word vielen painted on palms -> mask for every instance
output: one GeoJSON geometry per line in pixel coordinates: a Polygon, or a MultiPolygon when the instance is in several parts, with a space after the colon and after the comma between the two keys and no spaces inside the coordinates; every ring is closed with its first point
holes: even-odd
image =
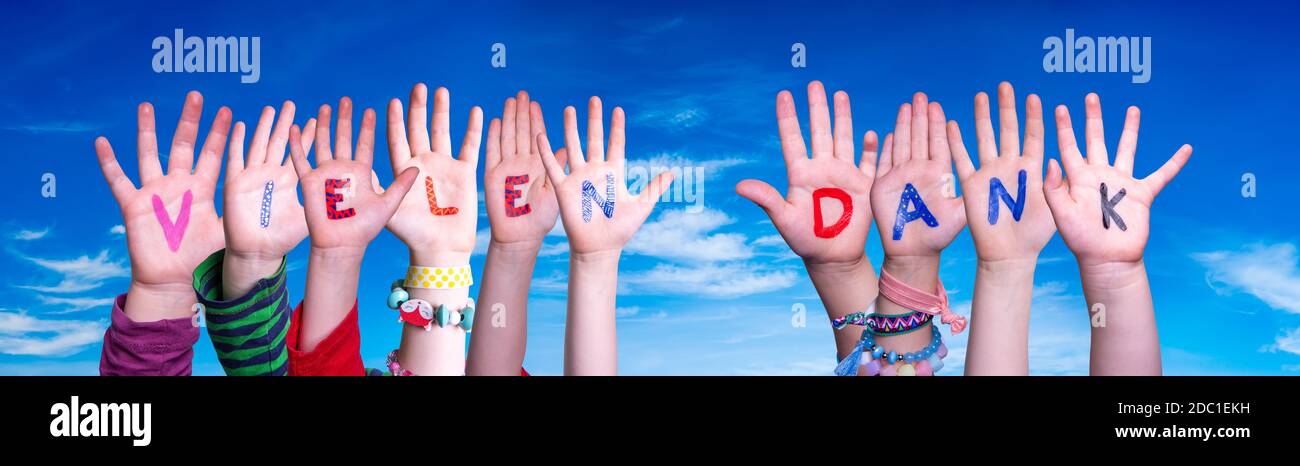
{"type": "Polygon", "coordinates": [[[999,199],[1006,203],[1010,209],[1014,220],[1018,222],[1022,215],[1025,205],[1027,172],[1023,169],[1018,172],[1018,188],[1016,198],[1012,198],[999,178],[993,176],[990,180],[988,221],[990,225],[994,225],[998,224],[1000,206],[999,199]]]}
{"type": "Polygon", "coordinates": [[[901,196],[896,216],[896,221],[894,225],[892,237],[894,241],[901,240],[903,233],[906,224],[918,219],[920,219],[928,226],[932,228],[939,225],[937,219],[933,216],[917,191],[911,183],[907,183],[901,196]],[[915,205],[915,210],[908,210],[909,203],[915,205]]]}
{"type": "Polygon", "coordinates": [[[819,188],[812,193],[813,202],[814,230],[815,235],[821,238],[831,238],[836,236],[846,228],[851,221],[853,204],[852,199],[844,190],[837,188],[819,188]],[[831,198],[839,201],[842,207],[842,212],[838,220],[829,227],[825,226],[820,201],[825,198],[831,198]]]}
{"type": "Polygon", "coordinates": [[[1100,186],[1100,195],[1102,214],[1103,227],[1108,230],[1112,222],[1122,231],[1127,231],[1126,225],[1119,213],[1115,210],[1115,206],[1126,196],[1126,190],[1122,187],[1113,198],[1108,196],[1108,187],[1104,182],[1100,186]]]}
{"type": "Polygon", "coordinates": [[[516,217],[529,214],[531,210],[530,204],[526,203],[522,206],[516,206],[516,200],[522,198],[522,192],[514,187],[521,185],[526,185],[529,181],[529,174],[514,176],[509,176],[505,177],[504,196],[505,214],[509,217],[516,217]]]}
{"type": "Polygon", "coordinates": [[[262,229],[270,227],[272,198],[274,189],[274,181],[272,180],[265,183],[260,209],[260,216],[259,223],[262,229]]]}
{"type": "Polygon", "coordinates": [[[162,229],[170,250],[176,252],[179,248],[188,225],[193,196],[191,191],[187,190],[183,196],[181,207],[175,221],[171,219],[161,198],[156,193],[152,197],[152,205],[157,219],[162,229]]]}
{"type": "Polygon", "coordinates": [[[459,209],[456,207],[439,207],[436,196],[433,181],[431,177],[426,176],[426,193],[429,205],[430,212],[435,216],[446,216],[458,214],[459,209]]]}
{"type": "Polygon", "coordinates": [[[606,185],[606,192],[605,199],[601,199],[593,184],[588,180],[584,180],[582,184],[581,201],[582,216],[584,223],[589,223],[592,216],[592,203],[594,202],[600,206],[605,217],[612,219],[615,207],[615,180],[612,173],[605,173],[606,185]]]}
{"type": "Polygon", "coordinates": [[[356,215],[355,209],[350,207],[343,210],[338,210],[338,204],[345,201],[344,193],[351,192],[351,179],[326,179],[325,184],[325,202],[327,217],[332,220],[337,220],[349,218],[356,215]],[[346,190],[343,192],[338,192],[341,190],[346,190]]]}

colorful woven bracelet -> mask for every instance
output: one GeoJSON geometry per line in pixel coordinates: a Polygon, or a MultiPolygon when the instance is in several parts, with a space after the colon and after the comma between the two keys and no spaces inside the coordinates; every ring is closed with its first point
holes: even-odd
{"type": "Polygon", "coordinates": [[[445,267],[409,266],[404,282],[405,288],[442,289],[452,289],[469,287],[473,284],[472,271],[469,265],[445,267]]]}
{"type": "Polygon", "coordinates": [[[879,335],[899,335],[909,333],[923,327],[932,321],[933,315],[920,311],[913,311],[906,314],[890,315],[862,312],[853,313],[833,320],[832,325],[837,331],[849,325],[861,325],[866,327],[866,331],[879,335]]]}
{"type": "Polygon", "coordinates": [[[404,281],[400,279],[393,282],[386,304],[389,308],[399,310],[399,322],[421,327],[427,331],[431,330],[435,322],[439,327],[458,326],[464,329],[467,333],[471,334],[475,310],[473,299],[468,299],[467,304],[459,310],[451,309],[444,304],[439,305],[435,308],[425,300],[410,297],[409,293],[402,285],[404,281]]]}

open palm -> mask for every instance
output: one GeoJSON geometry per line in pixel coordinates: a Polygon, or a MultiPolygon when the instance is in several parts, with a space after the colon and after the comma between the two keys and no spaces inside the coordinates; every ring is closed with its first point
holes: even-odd
{"type": "MultiPolygon", "coordinates": [[[[489,126],[486,148],[487,162],[484,179],[487,215],[491,224],[492,239],[499,243],[512,243],[530,241],[540,242],[555,225],[559,209],[553,184],[548,180],[537,143],[537,135],[546,133],[540,105],[530,101],[527,93],[521,90],[517,96],[506,100],[501,121],[494,119],[489,126]]],[[[567,162],[561,158],[557,163],[562,166],[567,162]]]]}
{"type": "MultiPolygon", "coordinates": [[[[294,103],[285,101],[278,120],[271,128],[276,111],[270,106],[265,107],[260,117],[246,159],[244,155],[245,126],[242,122],[236,123],[233,130],[226,176],[223,191],[224,223],[228,249],[231,253],[260,255],[271,260],[283,257],[305,238],[308,232],[304,211],[297,194],[298,177],[291,162],[285,163],[285,152],[295,112],[294,103]]],[[[302,141],[304,153],[309,150],[314,139],[316,122],[313,118],[306,123],[305,131],[309,136],[302,141]]]]}
{"type": "MultiPolygon", "coordinates": [[[[966,215],[962,199],[954,195],[956,191],[949,146],[945,133],[945,118],[941,107],[936,103],[929,103],[924,93],[916,93],[911,104],[904,104],[898,113],[895,132],[886,137],[875,181],[871,193],[872,207],[885,254],[892,257],[931,256],[939,254],[966,225],[966,215]],[[924,204],[931,216],[900,222],[900,201],[908,190],[909,185],[924,204]]],[[[910,202],[901,209],[909,212],[922,212],[919,205],[910,202]]]]}
{"type": "Polygon", "coordinates": [[[1023,154],[1020,148],[1014,91],[1009,83],[1004,82],[999,85],[998,109],[1000,117],[1001,148],[995,141],[988,96],[982,92],[975,97],[975,111],[979,166],[976,170],[962,140],[958,124],[954,121],[948,123],[947,133],[955,166],[964,190],[965,207],[978,258],[987,261],[1035,258],[1055,233],[1056,227],[1042,191],[1042,168],[1044,148],[1044,131],[1041,103],[1038,96],[1031,94],[1026,101],[1026,128],[1023,154]],[[1022,207],[1018,213],[991,187],[997,184],[1022,207]],[[1022,189],[1020,172],[1026,173],[1022,189]]]}
{"type": "Polygon", "coordinates": [[[437,88],[434,98],[432,127],[426,126],[427,86],[417,83],[410,95],[410,111],[403,129],[402,105],[399,99],[391,100],[388,111],[388,145],[394,176],[412,168],[417,169],[416,188],[406,192],[395,214],[388,221],[387,227],[413,251],[471,253],[474,247],[478,214],[476,173],[482,128],[482,110],[473,106],[458,158],[453,157],[449,128],[450,98],[446,88],[437,88]]]}
{"type": "Polygon", "coordinates": [[[1044,187],[1047,201],[1064,240],[1081,262],[1134,262],[1141,259],[1149,234],[1150,207],[1161,189],[1177,175],[1192,153],[1191,145],[1184,145],[1159,169],[1144,179],[1135,179],[1132,174],[1141,112],[1137,107],[1129,107],[1113,165],[1110,161],[1105,145],[1099,96],[1089,93],[1086,99],[1086,161],[1078,148],[1067,106],[1057,106],[1056,115],[1059,148],[1067,179],[1063,180],[1061,169],[1054,159],[1050,165],[1044,187]],[[1102,185],[1107,189],[1106,200],[1101,195],[1102,185]],[[1105,214],[1108,209],[1118,216],[1105,214]]]}
{"type": "Polygon", "coordinates": [[[215,188],[231,122],[231,111],[224,107],[219,110],[198,157],[197,171],[194,164],[194,151],[202,110],[203,97],[197,91],[191,91],[187,95],[168,159],[168,173],[164,175],[159,161],[154,108],[147,101],[138,107],[138,152],[141,186],[138,190],[123,172],[107,139],[98,137],[95,144],[100,167],[121,210],[126,232],[133,282],[148,285],[171,285],[191,283],[194,268],[209,255],[224,246],[222,224],[214,207],[215,188]]]}
{"type": "Polygon", "coordinates": [[[352,103],[346,96],[339,103],[338,135],[335,144],[338,152],[332,153],[329,142],[330,106],[322,105],[319,111],[315,138],[317,167],[313,169],[307,160],[300,132],[296,125],[290,129],[290,149],[293,165],[301,181],[307,224],[310,234],[312,247],[318,249],[364,249],[385,225],[415,180],[417,171],[413,169],[404,170],[381,195],[372,167],[374,141],[375,113],[370,108],[365,111],[354,158],[353,154],[351,121],[352,103]]]}
{"type": "Polygon", "coordinates": [[[862,258],[871,222],[870,194],[875,175],[877,135],[869,130],[864,137],[862,158],[858,166],[854,166],[854,149],[852,120],[848,95],[842,91],[834,94],[834,130],[823,84],[814,80],[807,88],[812,140],[812,155],[810,159],[802,136],[793,99],[789,91],[781,91],[777,97],[776,110],[779,130],[789,183],[785,199],[768,183],[751,179],[741,181],[736,187],[737,193],[762,207],[794,253],[808,261],[822,263],[849,262],[862,258]],[[839,192],[848,194],[848,202],[834,202],[839,192]],[[842,218],[848,222],[840,227],[837,220],[842,218]]]}
{"type": "Polygon", "coordinates": [[[608,158],[606,156],[603,129],[603,112],[600,98],[592,97],[589,102],[588,129],[588,153],[584,158],[577,129],[576,110],[570,106],[564,110],[564,120],[566,147],[560,150],[560,154],[553,153],[545,134],[538,134],[540,148],[549,180],[555,185],[562,218],[572,251],[576,253],[619,251],[635,233],[652,211],[662,193],[671,184],[673,177],[669,170],[659,174],[634,198],[628,193],[624,178],[625,114],[618,106],[613,110],[608,158]],[[567,158],[571,173],[566,175],[559,161],[567,158]],[[598,205],[601,199],[607,204],[598,205]]]}

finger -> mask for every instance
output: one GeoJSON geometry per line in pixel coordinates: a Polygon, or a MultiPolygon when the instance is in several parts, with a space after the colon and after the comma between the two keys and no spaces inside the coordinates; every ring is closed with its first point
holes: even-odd
{"type": "Polygon", "coordinates": [[[502,159],[505,160],[515,156],[518,149],[518,143],[516,139],[516,133],[517,120],[516,109],[517,107],[515,98],[511,97],[506,100],[501,118],[502,124],[502,129],[500,145],[502,152],[502,159]]]}
{"type": "Polygon", "coordinates": [[[950,149],[945,128],[946,121],[946,117],[940,104],[936,102],[930,102],[928,107],[927,124],[927,131],[929,135],[929,151],[932,160],[951,167],[951,160],[950,149]]]}
{"type": "Polygon", "coordinates": [[[1154,197],[1177,175],[1186,163],[1192,153],[1193,149],[1191,145],[1184,144],[1171,158],[1158,169],[1150,175],[1141,181],[1147,185],[1154,197]]]}
{"type": "Polygon", "coordinates": [[[333,158],[329,142],[329,129],[331,121],[331,108],[327,105],[322,105],[318,111],[316,134],[314,139],[316,146],[316,163],[320,164],[333,158]]]}
{"type": "Polygon", "coordinates": [[[217,113],[199,155],[196,174],[215,184],[220,174],[222,155],[225,151],[232,119],[231,109],[222,106],[217,113]]]}
{"type": "Polygon", "coordinates": [[[402,105],[400,99],[395,98],[390,100],[387,112],[387,142],[389,150],[390,162],[395,174],[399,167],[403,167],[411,157],[410,146],[406,134],[406,130],[404,126],[402,105]]]}
{"type": "Polygon", "coordinates": [[[928,127],[927,121],[928,117],[928,98],[923,92],[918,92],[913,95],[910,143],[911,145],[911,158],[923,160],[930,160],[929,146],[928,127]]]}
{"type": "Polygon", "coordinates": [[[1090,93],[1085,97],[1086,117],[1086,123],[1085,127],[1087,162],[1092,165],[1109,165],[1108,155],[1105,143],[1101,107],[1099,97],[1094,93],[1090,93]]]}
{"type": "Polygon", "coordinates": [[[605,157],[605,146],[603,124],[603,108],[602,103],[599,97],[594,96],[589,99],[588,120],[587,141],[587,156],[589,161],[598,162],[604,161],[605,157]]]}
{"type": "Polygon", "coordinates": [[[868,130],[864,136],[862,155],[859,164],[859,170],[869,178],[875,178],[876,165],[878,154],[878,139],[877,135],[874,131],[868,130]]]}
{"type": "Polygon", "coordinates": [[[448,155],[452,154],[452,147],[449,129],[450,107],[450,100],[449,91],[444,87],[439,87],[435,92],[434,98],[431,134],[432,142],[432,149],[435,153],[448,155]]]}
{"type": "Polygon", "coordinates": [[[1067,176],[1080,170],[1085,163],[1078,148],[1068,109],[1065,105],[1058,105],[1055,112],[1057,131],[1057,136],[1061,162],[1067,176]]]}
{"type": "Polygon", "coordinates": [[[991,121],[989,100],[986,93],[980,91],[975,98],[976,133],[977,137],[977,156],[981,167],[987,166],[995,161],[998,155],[991,121]]]}
{"type": "Polygon", "coordinates": [[[227,171],[227,183],[233,175],[234,176],[243,171],[245,165],[244,160],[245,124],[242,122],[236,122],[232,130],[228,152],[227,171]]]}
{"type": "Polygon", "coordinates": [[[881,148],[880,156],[876,171],[876,178],[879,178],[887,174],[892,168],[894,164],[893,157],[893,134],[891,131],[886,137],[881,148]]]}
{"type": "Polygon", "coordinates": [[[269,106],[264,106],[260,115],[248,152],[248,157],[247,166],[257,166],[265,163],[267,155],[267,145],[268,147],[275,112],[274,108],[269,106]]]}
{"type": "Polygon", "coordinates": [[[912,107],[910,103],[906,103],[901,106],[896,119],[896,125],[894,134],[896,135],[895,143],[893,146],[893,165],[897,166],[909,161],[912,155],[911,150],[911,131],[912,107]]]}
{"type": "Polygon", "coordinates": [[[373,164],[374,140],[376,121],[376,113],[373,109],[367,108],[363,113],[363,118],[356,149],[354,160],[369,167],[373,164]]]}
{"type": "Polygon", "coordinates": [[[852,163],[854,155],[854,148],[853,144],[854,136],[852,124],[851,107],[848,94],[842,91],[837,91],[834,95],[834,124],[833,128],[834,138],[834,157],[852,163]]]}
{"type": "Polygon", "coordinates": [[[610,145],[607,159],[609,162],[620,163],[624,161],[625,153],[625,113],[621,107],[616,107],[613,111],[611,120],[610,145]]]}
{"type": "Polygon", "coordinates": [[[349,97],[345,97],[340,98],[339,107],[340,105],[335,138],[335,147],[334,158],[340,160],[353,160],[352,139],[352,103],[349,97]]]}
{"type": "Polygon", "coordinates": [[[753,202],[765,211],[770,218],[774,221],[782,215],[785,208],[789,205],[780,193],[768,183],[754,179],[748,179],[740,181],[736,186],[736,192],[741,196],[753,202]]]}
{"type": "Polygon", "coordinates": [[[537,101],[533,101],[529,107],[531,135],[530,136],[530,149],[529,154],[537,154],[536,137],[539,134],[545,133],[545,125],[541,107],[537,101]]]}
{"type": "Polygon", "coordinates": [[[200,93],[196,91],[190,91],[187,96],[172,144],[167,165],[169,175],[179,173],[188,174],[192,173],[195,145],[202,111],[203,99],[200,93]]]}
{"type": "Polygon", "coordinates": [[[154,109],[150,103],[146,102],[139,105],[137,114],[138,120],[137,151],[139,170],[142,185],[149,183],[153,180],[162,177],[163,173],[158,156],[156,129],[154,109]]]}
{"type": "MultiPolygon", "coordinates": [[[[550,144],[545,133],[538,135],[538,139],[537,145],[541,153],[541,157],[549,180],[556,186],[561,185],[565,178],[564,169],[558,160],[556,154],[552,153],[550,144]]],[[[571,162],[573,159],[572,155],[568,153],[568,147],[560,149],[560,153],[568,156],[571,162]]]]}
{"type": "Polygon", "coordinates": [[[834,151],[830,112],[824,87],[819,81],[811,81],[807,87],[808,102],[810,121],[810,131],[812,142],[812,158],[829,157],[834,156],[834,151]]]}
{"type": "Polygon", "coordinates": [[[672,184],[674,176],[670,170],[666,170],[655,177],[637,197],[637,203],[639,207],[638,218],[639,218],[638,225],[644,222],[647,217],[652,213],[655,206],[664,193],[672,184]]]}
{"type": "Polygon", "coordinates": [[[1024,142],[1024,148],[1022,156],[1035,162],[1041,164],[1044,154],[1044,144],[1045,132],[1043,120],[1042,107],[1040,99],[1036,94],[1030,94],[1027,99],[1026,106],[1026,122],[1024,142]]]}
{"type": "Polygon", "coordinates": [[[1043,187],[1045,198],[1054,218],[1056,224],[1066,223],[1066,219],[1075,214],[1074,202],[1069,193],[1069,185],[1065,182],[1061,167],[1055,159],[1049,161],[1049,165],[1043,187]]]}
{"type": "Polygon", "coordinates": [[[954,121],[950,121],[947,126],[946,130],[950,146],[951,157],[956,169],[959,178],[965,180],[975,173],[975,168],[962,140],[960,129],[958,123],[954,121]]]}
{"type": "Polygon", "coordinates": [[[417,155],[431,150],[428,132],[427,119],[427,87],[422,83],[418,83],[413,88],[409,96],[410,106],[407,122],[407,131],[410,144],[409,148],[411,153],[417,155]]]}
{"type": "Polygon", "coordinates": [[[576,115],[576,109],[569,105],[564,112],[565,146],[570,166],[576,169],[585,165],[586,161],[582,152],[577,128],[576,115]]]}
{"type": "Polygon", "coordinates": [[[315,139],[316,129],[316,118],[310,118],[302,129],[300,136],[301,136],[301,149],[304,154],[310,153],[315,139]]]}
{"type": "Polygon", "coordinates": [[[293,120],[296,112],[296,105],[291,101],[285,101],[282,105],[280,113],[271,135],[265,163],[273,163],[276,165],[282,165],[285,157],[285,151],[288,141],[288,129],[293,124],[293,120]]]}
{"type": "Polygon", "coordinates": [[[382,198],[389,218],[395,213],[401,202],[414,183],[419,173],[419,168],[412,166],[402,171],[388,187],[383,191],[382,198]]]}
{"type": "Polygon", "coordinates": [[[1140,111],[1138,107],[1131,106],[1127,109],[1125,122],[1117,150],[1114,167],[1125,175],[1132,176],[1135,155],[1138,138],[1140,122],[1140,111]]]}
{"type": "Polygon", "coordinates": [[[485,150],[487,164],[486,169],[490,170],[497,166],[501,161],[501,144],[500,140],[501,134],[501,119],[495,118],[490,121],[489,125],[485,150]]]}
{"type": "Polygon", "coordinates": [[[1000,119],[999,125],[1000,137],[1000,155],[1004,157],[1019,157],[1020,152],[1018,119],[1016,111],[1016,102],[1012,85],[1008,82],[1001,82],[998,88],[998,108],[1000,119]]]}
{"type": "MultiPolygon", "coordinates": [[[[290,141],[289,145],[290,155],[290,160],[299,179],[305,178],[312,168],[306,157],[306,150],[303,149],[301,133],[297,125],[293,125],[290,130],[290,141]]],[[[320,160],[319,155],[319,147],[318,150],[318,161],[320,160]]]]}
{"type": "Polygon", "coordinates": [[[778,92],[776,103],[776,114],[778,122],[778,130],[784,158],[788,169],[798,161],[807,159],[807,149],[801,131],[793,98],[789,91],[783,91],[778,92]]]}
{"type": "Polygon", "coordinates": [[[113,149],[105,137],[99,136],[95,142],[95,148],[100,168],[113,195],[119,203],[128,198],[136,189],[130,179],[126,176],[116,158],[113,149]]]}
{"type": "Polygon", "coordinates": [[[528,93],[521,90],[517,95],[515,101],[514,117],[515,127],[515,145],[517,153],[522,154],[528,154],[529,149],[534,143],[534,134],[532,131],[530,121],[531,104],[528,93]]]}
{"type": "Polygon", "coordinates": [[[483,112],[480,107],[475,106],[471,108],[471,112],[465,133],[463,137],[459,158],[460,161],[469,163],[473,166],[477,167],[479,156],[479,150],[482,138],[483,116],[483,112]]]}

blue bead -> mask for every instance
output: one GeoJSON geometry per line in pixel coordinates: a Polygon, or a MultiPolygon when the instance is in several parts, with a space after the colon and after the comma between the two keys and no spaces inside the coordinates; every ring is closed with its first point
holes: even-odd
{"type": "Polygon", "coordinates": [[[879,346],[872,347],[872,353],[873,359],[877,359],[881,358],[884,354],[883,348],[879,346]]]}
{"type": "Polygon", "coordinates": [[[462,309],[461,312],[462,317],[460,325],[466,332],[472,331],[473,319],[475,310],[473,306],[469,306],[462,309]]]}
{"type": "Polygon", "coordinates": [[[436,313],[436,317],[439,327],[445,327],[450,319],[450,313],[445,305],[439,305],[436,313]]]}
{"type": "Polygon", "coordinates": [[[899,358],[899,356],[896,352],[892,351],[891,350],[888,354],[888,360],[889,364],[893,364],[897,362],[899,358]]]}
{"type": "Polygon", "coordinates": [[[913,362],[914,360],[914,354],[912,353],[905,353],[903,357],[904,362],[909,364],[913,362]]]}
{"type": "Polygon", "coordinates": [[[391,292],[387,299],[387,306],[391,309],[397,309],[400,305],[400,303],[409,299],[409,293],[402,289],[396,289],[391,292]]]}

